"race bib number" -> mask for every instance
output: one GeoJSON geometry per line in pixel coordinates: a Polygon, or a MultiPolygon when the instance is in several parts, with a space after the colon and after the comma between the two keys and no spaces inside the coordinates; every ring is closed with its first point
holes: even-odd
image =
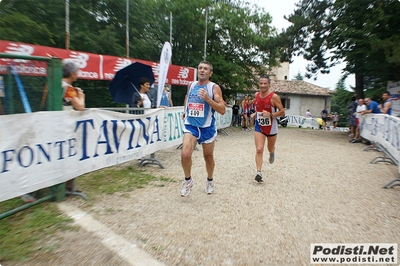
{"type": "Polygon", "coordinates": [[[189,113],[188,115],[192,117],[204,117],[204,104],[202,103],[189,103],[188,106],[189,113]]]}
{"type": "Polygon", "coordinates": [[[271,126],[271,121],[270,117],[264,117],[262,112],[257,112],[257,118],[256,118],[258,122],[259,125],[262,126],[271,126]]]}

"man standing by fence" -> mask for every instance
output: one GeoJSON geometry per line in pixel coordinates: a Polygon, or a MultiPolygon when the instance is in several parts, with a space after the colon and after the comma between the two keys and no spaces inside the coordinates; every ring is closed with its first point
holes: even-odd
{"type": "Polygon", "coordinates": [[[392,101],[390,99],[390,93],[387,91],[382,94],[382,96],[383,104],[378,106],[379,110],[384,114],[392,115],[392,101]]]}
{"type": "Polygon", "coordinates": [[[213,68],[212,64],[206,61],[202,61],[198,66],[198,80],[189,84],[187,94],[185,98],[185,107],[183,115],[184,121],[184,132],[181,156],[181,161],[185,177],[181,191],[181,196],[188,196],[194,184],[191,174],[192,160],[192,154],[196,146],[196,142],[202,145],[203,151],[203,155],[206,165],[207,172],[206,193],[212,194],[214,190],[213,175],[215,164],[213,154],[217,132],[214,115],[215,110],[222,115],[226,112],[225,103],[222,96],[222,92],[219,86],[209,80],[213,72],[213,68]]]}
{"type": "MultiPolygon", "coordinates": [[[[63,60],[62,65],[63,79],[62,77],[63,100],[63,109],[68,110],[73,109],[79,111],[83,111],[85,107],[85,95],[82,89],[77,87],[72,86],[72,83],[76,81],[78,77],[79,66],[74,61],[66,59],[67,60],[63,60]]],[[[82,192],[80,189],[76,188],[74,183],[74,179],[66,181],[66,186],[67,192],[82,192]]]]}
{"type": "Polygon", "coordinates": [[[64,109],[74,109],[78,111],[83,111],[85,107],[85,95],[82,89],[72,86],[72,83],[78,79],[78,75],[79,67],[74,61],[66,59],[67,60],[63,60],[62,65],[63,76],[62,80],[63,96],[63,101],[64,109]]]}

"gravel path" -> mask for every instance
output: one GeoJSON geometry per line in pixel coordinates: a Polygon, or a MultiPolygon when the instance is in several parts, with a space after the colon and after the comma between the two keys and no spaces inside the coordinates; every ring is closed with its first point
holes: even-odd
{"type": "MultiPolygon", "coordinates": [[[[195,184],[189,197],[183,198],[179,195],[183,173],[180,163],[180,150],[172,148],[157,152],[156,157],[166,166],[166,170],[150,164],[144,167],[150,174],[171,178],[177,182],[154,182],[145,188],[132,192],[103,197],[95,202],[85,202],[78,198],[68,198],[67,202],[92,214],[94,218],[124,238],[136,244],[156,259],[166,265],[310,265],[310,243],[397,243],[400,238],[400,188],[382,189],[383,185],[398,176],[397,167],[383,163],[373,164],[368,163],[380,153],[373,151],[364,151],[365,144],[349,144],[347,133],[289,128],[280,128],[276,148],[276,157],[274,165],[269,165],[267,156],[263,165],[264,183],[254,182],[255,169],[253,133],[228,129],[229,135],[220,134],[215,149],[215,193],[209,196],[204,192],[206,173],[200,145],[194,153],[192,174],[195,184]]],[[[80,234],[63,233],[64,244],[73,243],[71,248],[59,243],[51,256],[53,262],[46,264],[43,256],[38,256],[26,265],[56,265],[89,265],[129,265],[96,242],[96,238],[80,228],[80,234]]]]}

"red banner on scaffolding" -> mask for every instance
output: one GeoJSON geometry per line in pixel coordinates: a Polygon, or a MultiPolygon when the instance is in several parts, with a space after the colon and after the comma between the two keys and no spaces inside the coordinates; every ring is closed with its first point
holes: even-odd
{"type": "MultiPolygon", "coordinates": [[[[159,63],[144,60],[96,54],[84,52],[50,47],[0,40],[0,53],[18,54],[28,56],[57,57],[63,59],[73,59],[80,67],[78,75],[80,79],[97,80],[112,80],[116,72],[120,69],[134,62],[140,62],[152,67],[155,78],[155,83],[158,83],[159,67],[159,63]]],[[[19,75],[33,75],[42,76],[47,75],[47,71],[46,64],[42,62],[16,59],[0,58],[0,74],[5,74],[10,63],[13,64],[19,75]]],[[[195,79],[195,68],[175,65],[170,65],[166,82],[167,84],[184,86],[195,79]]]]}

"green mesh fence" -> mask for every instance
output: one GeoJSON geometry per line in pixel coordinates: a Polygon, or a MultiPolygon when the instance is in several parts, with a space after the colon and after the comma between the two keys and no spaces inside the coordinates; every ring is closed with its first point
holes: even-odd
{"type": "Polygon", "coordinates": [[[40,111],[62,110],[61,81],[62,76],[61,71],[61,59],[57,58],[52,58],[16,55],[4,54],[0,53],[0,57],[2,61],[0,68],[0,115],[35,112],[40,111]]]}
{"type": "MultiPolygon", "coordinates": [[[[62,70],[61,59],[57,58],[52,58],[29,56],[5,54],[0,53],[0,115],[8,115],[22,113],[28,113],[42,111],[51,111],[62,110],[62,90],[61,86],[62,70]]],[[[65,184],[60,184],[52,187],[50,194],[34,201],[0,214],[0,220],[9,216],[38,204],[44,201],[51,200],[59,201],[65,199],[65,184]]]]}

